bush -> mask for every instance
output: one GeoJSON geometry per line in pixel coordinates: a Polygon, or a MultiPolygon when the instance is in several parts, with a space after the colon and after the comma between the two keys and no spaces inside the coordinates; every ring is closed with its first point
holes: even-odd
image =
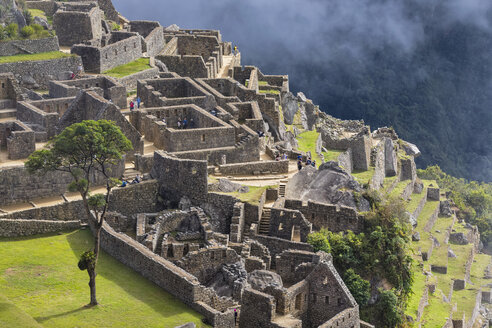
{"type": "Polygon", "coordinates": [[[38,24],[32,24],[30,25],[34,30],[36,34],[38,34],[44,31],[44,30],[43,26],[42,26],[38,24]]]}
{"type": "Polygon", "coordinates": [[[29,38],[30,36],[34,35],[34,29],[30,26],[26,26],[21,29],[21,36],[25,38],[29,38]]]}
{"type": "Polygon", "coordinates": [[[343,276],[343,280],[349,290],[356,301],[361,307],[366,305],[370,298],[370,285],[369,281],[363,279],[352,269],[348,269],[343,276]]]}
{"type": "Polygon", "coordinates": [[[27,25],[31,25],[33,21],[34,18],[33,17],[32,13],[28,10],[24,10],[23,13],[24,19],[25,17],[26,23],[27,25]]]}
{"type": "Polygon", "coordinates": [[[14,23],[10,23],[5,29],[9,38],[13,39],[17,37],[18,35],[18,25],[14,23]]]}
{"type": "Polygon", "coordinates": [[[381,291],[378,301],[376,305],[376,313],[379,320],[377,321],[384,327],[391,328],[395,327],[402,322],[402,316],[399,310],[398,305],[398,301],[397,297],[393,291],[389,290],[387,291],[381,291]]]}
{"type": "Polygon", "coordinates": [[[311,245],[312,245],[316,253],[318,251],[323,251],[327,253],[331,253],[331,247],[327,239],[323,233],[319,232],[315,232],[308,235],[307,242],[311,245]]]}
{"type": "Polygon", "coordinates": [[[121,26],[118,24],[114,22],[111,23],[111,28],[113,31],[117,31],[121,30],[121,26]]]}

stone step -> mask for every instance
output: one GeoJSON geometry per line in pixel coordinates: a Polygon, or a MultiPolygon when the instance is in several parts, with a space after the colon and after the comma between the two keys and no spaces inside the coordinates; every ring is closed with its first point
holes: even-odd
{"type": "Polygon", "coordinates": [[[14,118],[15,120],[17,110],[12,108],[7,108],[9,109],[0,109],[0,118],[14,118]]]}
{"type": "Polygon", "coordinates": [[[15,108],[15,104],[14,104],[13,100],[9,99],[0,99],[0,109],[11,109],[15,108]]]}

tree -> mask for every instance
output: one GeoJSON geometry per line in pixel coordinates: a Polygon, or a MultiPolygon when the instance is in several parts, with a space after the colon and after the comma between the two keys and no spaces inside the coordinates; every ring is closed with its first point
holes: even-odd
{"type": "Polygon", "coordinates": [[[396,326],[401,323],[401,318],[402,316],[398,307],[398,298],[392,290],[387,290],[385,291],[381,291],[378,301],[376,305],[376,310],[379,320],[383,327],[392,328],[396,326]]]}
{"type": "Polygon", "coordinates": [[[309,234],[307,238],[307,242],[311,245],[313,246],[315,252],[322,251],[326,252],[327,253],[331,253],[331,247],[325,235],[321,232],[314,232],[310,234],[309,234]]]}
{"type": "Polygon", "coordinates": [[[343,280],[347,287],[358,304],[362,307],[366,305],[369,300],[370,296],[370,285],[369,281],[365,280],[355,273],[354,269],[348,269],[343,276],[343,280]]]}
{"type": "Polygon", "coordinates": [[[69,191],[78,191],[82,197],[84,208],[88,219],[94,231],[94,250],[83,253],[79,262],[79,269],[88,271],[90,292],[90,305],[97,305],[96,290],[96,268],[100,247],[100,234],[109,203],[110,190],[120,182],[111,177],[111,166],[117,164],[122,158],[124,153],[132,149],[131,143],[121,131],[113,122],[105,120],[98,121],[85,121],[69,126],[58,135],[49,141],[45,149],[37,151],[30,155],[25,165],[28,171],[32,174],[37,172],[44,173],[51,171],[58,171],[67,172],[73,177],[73,181],[69,186],[69,191]],[[101,194],[90,195],[90,176],[94,173],[101,175],[105,181],[106,189],[105,195],[101,194]],[[91,210],[95,213],[92,217],[91,210]]]}

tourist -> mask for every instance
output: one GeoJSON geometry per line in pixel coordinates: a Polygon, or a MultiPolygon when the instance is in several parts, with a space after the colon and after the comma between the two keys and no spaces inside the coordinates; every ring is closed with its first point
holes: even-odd
{"type": "Polygon", "coordinates": [[[237,55],[238,51],[238,50],[237,46],[234,46],[234,55],[237,55]]]}
{"type": "Polygon", "coordinates": [[[131,184],[136,184],[141,182],[141,178],[139,174],[137,174],[133,181],[132,180],[131,184]]]}
{"type": "Polygon", "coordinates": [[[300,155],[298,155],[297,158],[298,161],[302,161],[302,156],[300,155]]]}
{"type": "Polygon", "coordinates": [[[275,159],[276,161],[280,161],[281,158],[279,153],[277,153],[275,159]]]}
{"type": "Polygon", "coordinates": [[[312,166],[316,168],[316,162],[314,159],[311,164],[312,166]]]}
{"type": "Polygon", "coordinates": [[[131,100],[129,104],[130,107],[130,111],[133,111],[134,109],[134,102],[132,101],[131,100]]]}
{"type": "Polygon", "coordinates": [[[307,158],[306,163],[307,166],[311,165],[311,158],[307,158]]]}
{"type": "Polygon", "coordinates": [[[72,80],[75,79],[75,75],[76,77],[75,73],[72,72],[71,77],[72,80]]]}
{"type": "Polygon", "coordinates": [[[264,132],[262,131],[257,131],[257,132],[259,136],[260,137],[264,137],[264,132]]]}
{"type": "Polygon", "coordinates": [[[286,160],[288,159],[288,156],[285,152],[283,155],[283,158],[281,159],[286,160]]]}
{"type": "Polygon", "coordinates": [[[302,161],[300,160],[297,161],[298,170],[300,171],[302,168],[302,161]]]}
{"type": "Polygon", "coordinates": [[[177,124],[177,129],[181,129],[181,119],[178,119],[177,124]]]}
{"type": "Polygon", "coordinates": [[[185,117],[182,123],[183,129],[186,129],[188,124],[187,120],[185,117]]]}
{"type": "Polygon", "coordinates": [[[164,119],[163,117],[162,122],[166,127],[167,125],[167,123],[165,118],[164,119]]]}
{"type": "Polygon", "coordinates": [[[138,97],[136,99],[137,104],[137,108],[139,109],[141,104],[141,99],[142,98],[138,97]]]}
{"type": "Polygon", "coordinates": [[[123,180],[121,185],[119,186],[122,187],[126,187],[127,185],[127,181],[123,180]]]}
{"type": "Polygon", "coordinates": [[[191,118],[189,124],[189,128],[192,129],[196,126],[194,126],[194,122],[193,118],[191,118]]]}
{"type": "Polygon", "coordinates": [[[238,315],[236,307],[234,310],[234,317],[235,325],[237,325],[237,319],[238,315]]]}

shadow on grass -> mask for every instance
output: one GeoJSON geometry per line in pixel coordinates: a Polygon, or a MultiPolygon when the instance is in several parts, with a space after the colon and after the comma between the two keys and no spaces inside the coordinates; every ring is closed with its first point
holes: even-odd
{"type": "MultiPolygon", "coordinates": [[[[105,252],[101,250],[97,268],[97,275],[106,279],[117,285],[132,297],[142,302],[164,317],[171,317],[186,313],[193,314],[203,319],[203,316],[190,308],[179,299],[144,277],[137,272],[118,261],[105,252]],[[137,275],[141,282],[136,281],[132,275],[137,275]],[[164,302],[155,302],[160,299],[164,302]],[[162,303],[166,305],[163,309],[162,303]]],[[[91,231],[89,230],[79,230],[73,233],[66,235],[67,240],[73,252],[78,259],[83,252],[93,248],[93,237],[91,231]]],[[[74,263],[74,269],[77,270],[77,263],[74,263]]],[[[87,287],[87,292],[89,296],[89,290],[87,287]]]]}
{"type": "Polygon", "coordinates": [[[89,310],[93,307],[86,305],[76,309],[48,316],[42,317],[34,317],[34,318],[37,322],[42,323],[45,321],[60,317],[66,316],[69,315],[83,311],[88,310],[89,310]]]}

